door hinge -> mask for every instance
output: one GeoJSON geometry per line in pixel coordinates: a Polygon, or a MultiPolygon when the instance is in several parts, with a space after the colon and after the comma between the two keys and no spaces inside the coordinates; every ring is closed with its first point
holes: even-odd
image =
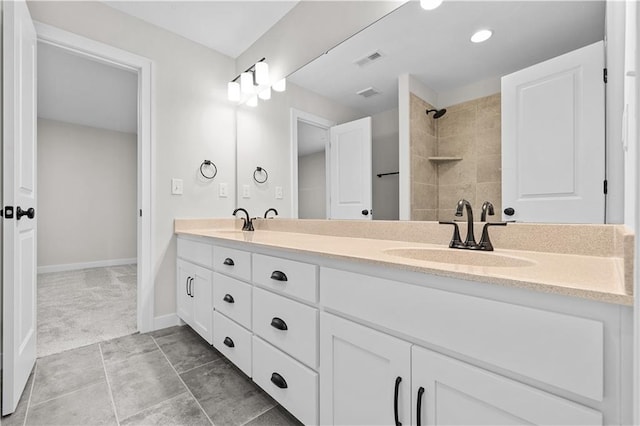
{"type": "Polygon", "coordinates": [[[608,192],[608,182],[605,178],[603,185],[604,194],[607,194],[608,192]]]}
{"type": "Polygon", "coordinates": [[[4,218],[11,219],[14,217],[14,207],[12,206],[6,206],[3,210],[4,215],[3,216],[4,218]]]}
{"type": "Polygon", "coordinates": [[[607,83],[608,81],[608,73],[607,68],[604,68],[603,71],[603,79],[604,83],[607,83]]]}

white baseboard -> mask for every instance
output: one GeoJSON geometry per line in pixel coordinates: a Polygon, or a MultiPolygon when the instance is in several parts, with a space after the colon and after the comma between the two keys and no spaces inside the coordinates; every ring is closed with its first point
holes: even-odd
{"type": "Polygon", "coordinates": [[[182,325],[185,323],[175,314],[170,314],[166,315],[160,316],[154,318],[154,331],[175,326],[182,325]]]}
{"type": "Polygon", "coordinates": [[[126,259],[115,259],[89,262],[66,264],[56,265],[38,266],[38,274],[44,273],[68,271],[91,268],[126,265],[137,263],[137,258],[130,258],[126,259]]]}

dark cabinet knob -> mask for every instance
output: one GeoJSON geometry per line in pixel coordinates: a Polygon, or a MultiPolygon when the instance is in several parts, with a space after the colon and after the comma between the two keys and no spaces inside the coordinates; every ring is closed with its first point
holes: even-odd
{"type": "Polygon", "coordinates": [[[288,279],[285,273],[275,270],[277,271],[273,271],[270,278],[274,280],[279,281],[285,282],[289,280],[288,279]]]}
{"type": "Polygon", "coordinates": [[[515,214],[515,210],[512,208],[510,207],[508,207],[504,209],[504,214],[508,216],[511,216],[515,214]]]}
{"type": "Polygon", "coordinates": [[[233,259],[229,258],[226,258],[223,263],[225,265],[230,266],[234,266],[234,262],[233,259]]]}
{"type": "Polygon", "coordinates": [[[271,322],[271,326],[279,330],[284,331],[288,330],[287,324],[281,319],[277,317],[274,317],[271,322]]]}
{"type": "Polygon", "coordinates": [[[286,381],[281,375],[276,372],[275,372],[273,373],[272,374],[271,379],[270,379],[273,384],[282,389],[286,389],[288,386],[286,381]]]}
{"type": "Polygon", "coordinates": [[[223,301],[224,301],[228,303],[233,304],[235,302],[233,296],[232,296],[229,294],[225,294],[224,298],[223,296],[223,301]]]}
{"type": "Polygon", "coordinates": [[[368,216],[369,212],[367,209],[364,209],[361,211],[362,215],[367,216],[368,216]]]}
{"type": "Polygon", "coordinates": [[[35,217],[35,210],[34,208],[30,208],[26,210],[23,210],[19,205],[16,209],[16,220],[20,220],[23,216],[27,216],[27,218],[32,219],[35,217]]]}
{"type": "Polygon", "coordinates": [[[232,348],[235,346],[233,340],[229,337],[225,337],[224,341],[223,342],[227,347],[232,348]]]}

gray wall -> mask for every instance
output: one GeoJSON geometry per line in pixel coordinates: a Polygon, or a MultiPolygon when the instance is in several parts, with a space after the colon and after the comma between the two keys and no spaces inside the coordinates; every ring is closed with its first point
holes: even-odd
{"type": "Polygon", "coordinates": [[[52,266],[136,258],[137,222],[137,135],[42,119],[38,119],[38,205],[39,209],[38,238],[38,265],[40,272],[52,266]]]}
{"type": "Polygon", "coordinates": [[[324,150],[316,153],[298,157],[298,217],[301,219],[326,219],[327,215],[326,210],[326,154],[324,150]]]}
{"type": "Polygon", "coordinates": [[[384,176],[379,178],[375,175],[382,173],[395,172],[399,171],[399,141],[398,108],[387,111],[372,116],[372,188],[373,220],[399,220],[399,175],[384,176]]]}

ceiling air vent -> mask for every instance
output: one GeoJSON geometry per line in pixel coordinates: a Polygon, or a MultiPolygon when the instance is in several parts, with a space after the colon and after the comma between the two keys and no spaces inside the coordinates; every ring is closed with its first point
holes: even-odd
{"type": "Polygon", "coordinates": [[[369,54],[355,61],[355,62],[358,66],[363,67],[370,64],[375,61],[379,59],[383,56],[381,52],[377,51],[374,52],[369,54]]]}
{"type": "Polygon", "coordinates": [[[364,98],[368,98],[372,96],[380,94],[379,90],[373,87],[369,87],[364,89],[357,92],[356,93],[356,94],[364,97],[364,98]]]}

